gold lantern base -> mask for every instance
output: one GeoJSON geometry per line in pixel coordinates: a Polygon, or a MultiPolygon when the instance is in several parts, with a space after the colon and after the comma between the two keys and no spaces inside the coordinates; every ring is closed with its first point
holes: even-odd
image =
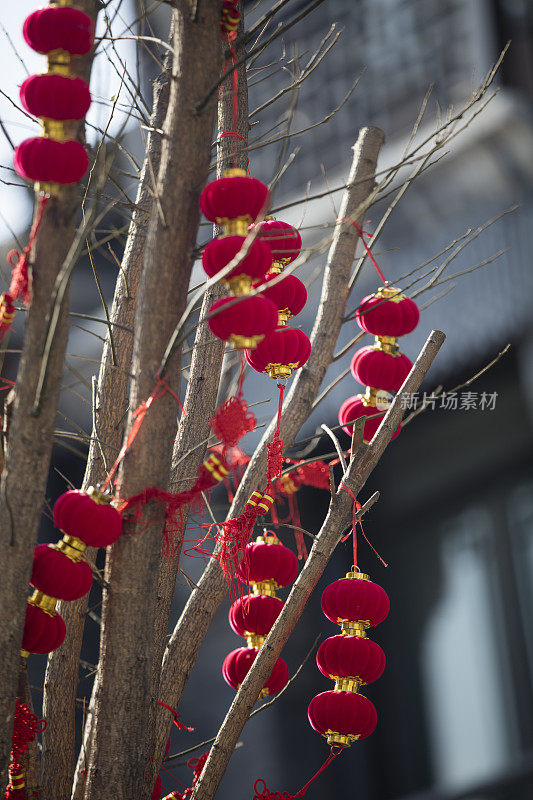
{"type": "Polygon", "coordinates": [[[359,735],[345,734],[341,734],[329,729],[324,732],[323,736],[326,738],[328,745],[340,745],[343,747],[348,747],[359,738],[359,735]]]}

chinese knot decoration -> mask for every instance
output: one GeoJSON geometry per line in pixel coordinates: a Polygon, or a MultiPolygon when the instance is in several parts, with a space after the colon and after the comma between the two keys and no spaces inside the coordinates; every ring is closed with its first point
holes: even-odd
{"type": "MultiPolygon", "coordinates": [[[[397,338],[413,331],[417,326],[419,319],[419,310],[415,302],[402,294],[396,288],[386,285],[373,294],[364,298],[358,308],[356,317],[358,325],[362,330],[375,336],[375,344],[361,348],[354,354],[351,364],[351,371],[355,380],[367,387],[365,393],[352,396],[345,400],[339,411],[339,422],[348,435],[352,435],[354,421],[363,415],[369,417],[364,426],[363,440],[368,443],[373,437],[383,418],[390,399],[389,393],[398,392],[413,364],[399,349],[397,338]]],[[[398,436],[401,426],[400,422],[392,438],[398,436]]]]}
{"type": "Polygon", "coordinates": [[[85,148],[76,138],[76,123],[85,117],[91,102],[91,97],[88,85],[82,78],[74,77],[72,67],[76,57],[89,53],[94,43],[94,24],[90,16],[78,9],[64,4],[36,10],[25,19],[23,30],[24,39],[30,48],[47,56],[47,74],[28,76],[20,88],[20,97],[23,107],[31,114],[42,119],[44,136],[26,139],[14,151],[14,167],[19,175],[28,180],[47,184],[46,190],[52,193],[57,185],[77,183],[88,169],[88,157],[85,148]]]}
{"type": "Polygon", "coordinates": [[[366,738],[374,731],[377,721],[376,709],[369,700],[358,692],[361,687],[378,679],[385,668],[385,655],[378,645],[366,637],[366,630],[377,625],[387,617],[390,605],[387,594],[380,586],[370,581],[368,575],[355,571],[347,574],[345,578],[336,581],[327,587],[322,596],[321,606],[326,617],[341,626],[341,634],[327,639],[320,645],[316,659],[319,670],[327,677],[336,682],[333,690],[320,693],[311,700],[308,709],[308,717],[312,728],[324,736],[330,745],[350,746],[354,741],[366,738]]]}
{"type": "Polygon", "coordinates": [[[20,702],[19,698],[16,699],[11,752],[11,763],[9,769],[9,782],[4,795],[5,800],[27,800],[27,794],[25,788],[25,771],[21,761],[23,755],[28,748],[30,743],[34,741],[37,733],[42,732],[46,727],[46,722],[33,714],[27,704],[20,702]]]}
{"type": "MultiPolygon", "coordinates": [[[[246,638],[248,646],[231,651],[224,660],[222,670],[224,679],[233,689],[238,689],[252,665],[266,636],[272,627],[283,606],[283,601],[276,596],[276,589],[287,585],[294,580],[298,572],[298,565],[296,557],[293,552],[283,545],[273,533],[267,533],[246,546],[244,557],[235,569],[238,579],[252,589],[252,593],[239,598],[232,605],[229,612],[229,622],[234,632],[246,638]]],[[[283,658],[278,658],[270,676],[261,692],[261,697],[277,693],[286,685],[288,678],[288,668],[283,658]]]]}
{"type": "Polygon", "coordinates": [[[90,488],[87,493],[75,490],[63,493],[54,506],[54,523],[64,534],[62,539],[55,544],[42,544],[35,547],[31,580],[34,592],[28,601],[22,643],[22,655],[26,657],[31,653],[42,654],[52,652],[62,644],[66,633],[65,623],[56,610],[57,600],[72,601],[80,598],[90,591],[92,584],[92,569],[83,557],[86,547],[105,547],[115,542],[122,533],[122,516],[110,503],[111,497],[90,488]]]}

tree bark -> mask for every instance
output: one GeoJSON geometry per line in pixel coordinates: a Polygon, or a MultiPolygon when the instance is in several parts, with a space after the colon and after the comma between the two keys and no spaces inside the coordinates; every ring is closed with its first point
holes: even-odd
{"type": "MultiPolygon", "coordinates": [[[[193,476],[205,457],[206,445],[199,446],[211,433],[209,423],[216,407],[225,343],[214,336],[206,323],[197,328],[184,404],[185,413],[182,417],[174,446],[172,466],[171,484],[174,491],[181,491],[189,488],[193,480],[184,482],[180,475],[193,476]]],[[[249,129],[248,116],[248,92],[245,63],[238,68],[238,112],[236,121],[233,115],[233,81],[230,77],[221,87],[218,104],[217,177],[221,176],[224,170],[234,166],[246,169],[248,160],[246,142],[239,137],[247,138],[249,129]],[[227,132],[236,132],[239,136],[220,136],[227,132]]],[[[156,642],[156,654],[154,670],[157,674],[157,690],[159,699],[165,701],[165,695],[159,692],[159,682],[170,613],[181,549],[181,543],[171,565],[163,558],[160,563],[156,642]]],[[[172,722],[168,711],[160,707],[156,720],[155,768],[161,762],[172,722]]],[[[216,284],[204,294],[200,317],[206,316],[212,303],[226,293],[220,284],[216,284]]],[[[242,15],[237,37],[245,31],[242,15]]],[[[244,49],[238,48],[237,59],[244,55],[244,49]]],[[[186,508],[183,515],[185,524],[188,512],[186,508]]],[[[214,234],[220,230],[215,225],[214,234]]],[[[238,7],[243,11],[241,2],[238,7]]]]}
{"type": "MultiPolygon", "coordinates": [[[[32,275],[32,296],[27,314],[22,352],[18,371],[0,491],[0,559],[3,571],[0,599],[2,610],[0,621],[0,650],[3,656],[0,677],[0,783],[6,785],[10,750],[21,644],[33,554],[47,480],[68,330],[68,290],[61,305],[56,333],[49,356],[47,376],[39,412],[32,414],[38,383],[52,290],[57,276],[74,238],[79,198],[78,185],[64,187],[48,201],[31,253],[32,275]]],[[[74,61],[73,72],[89,80],[93,54],[74,61]]],[[[94,0],[84,0],[79,5],[95,19],[99,3],[94,0]]],[[[78,136],[83,139],[83,121],[78,125],[78,136]]]]}
{"type": "MultiPolygon", "coordinates": [[[[280,431],[286,447],[290,447],[310,411],[332,358],[348,296],[348,281],[358,239],[356,228],[347,221],[337,223],[325,270],[320,305],[311,337],[312,353],[307,365],[297,373],[285,403],[281,418],[280,431]]],[[[225,579],[217,561],[212,559],[208,564],[198,584],[198,588],[194,589],[169,641],[164,657],[160,693],[170,705],[177,706],[209,626],[227,591],[225,579]]],[[[361,129],[354,149],[354,155],[346,190],[343,197],[339,218],[351,218],[356,213],[355,221],[360,221],[366,210],[365,203],[371,198],[374,187],[374,176],[378,155],[384,140],[383,131],[369,127],[361,129]]],[[[250,494],[264,479],[266,468],[266,444],[273,434],[276,425],[274,420],[264,434],[243,477],[228,516],[235,516],[241,512],[250,494]]]]}
{"type": "MultiPolygon", "coordinates": [[[[128,385],[133,349],[133,336],[138,288],[154,191],[152,176],[158,173],[161,150],[161,135],[152,130],[148,135],[145,158],[141,173],[134,211],[118,277],[110,317],[112,325],[113,348],[108,333],[104,346],[98,380],[94,413],[95,422],[82,489],[103,481],[106,475],[105,463],[109,467],[113,464],[122,441],[124,422],[128,407],[128,385]]],[[[75,702],[78,684],[79,661],[88,602],[87,595],[76,602],[60,602],[58,609],[67,625],[67,635],[63,646],[49,655],[44,685],[43,714],[49,724],[43,735],[42,764],[42,800],[61,800],[70,796],[76,760],[76,723],[75,702]]],[[[170,82],[168,68],[155,80],[151,128],[161,130],[168,106],[170,82]]],[[[86,558],[94,562],[97,550],[90,548],[86,551],[86,558]]],[[[92,712],[90,706],[86,724],[86,732],[89,737],[92,712]]],[[[84,733],[84,752],[89,749],[84,733]]]]}
{"type": "Polygon", "coordinates": [[[214,797],[243,728],[275,663],[301,615],[310,595],[322,574],[349,521],[354,496],[359,494],[383,453],[403,415],[401,395],[416,392],[446,337],[441,331],[432,331],[410,372],[369,446],[362,448],[362,452],[352,458],[347,471],[336,493],[332,496],[327,515],[321,528],[313,543],[308,559],[293,586],[285,605],[266,639],[253,665],[240,687],[210,750],[210,754],[192,795],[192,800],[210,800],[214,797]]]}
{"type": "MultiPolygon", "coordinates": [[[[200,115],[195,112],[196,105],[217,79],[220,67],[220,3],[216,0],[199,3],[192,17],[190,4],[180,0],[173,12],[175,29],[172,45],[174,50],[169,106],[164,128],[160,170],[145,250],[135,328],[129,425],[133,422],[132,410],[148,399],[156,385],[158,369],[172,333],[185,307],[199,219],[198,199],[208,174],[215,107],[214,101],[200,115]]],[[[133,519],[125,524],[125,533],[107,554],[106,579],[109,589],[104,590],[99,668],[94,714],[94,744],[89,758],[85,800],[99,800],[110,795],[119,800],[151,796],[149,757],[153,752],[155,701],[151,691],[154,649],[153,632],[156,618],[157,586],[163,519],[160,507],[148,503],[141,510],[150,523],[133,519]],[[125,733],[120,712],[127,710],[128,727],[125,733]]],[[[119,480],[121,497],[136,495],[149,486],[168,487],[172,446],[176,433],[177,404],[167,392],[153,402],[122,463],[119,480]]],[[[180,351],[170,358],[165,378],[172,391],[179,393],[181,370],[180,351]]]]}

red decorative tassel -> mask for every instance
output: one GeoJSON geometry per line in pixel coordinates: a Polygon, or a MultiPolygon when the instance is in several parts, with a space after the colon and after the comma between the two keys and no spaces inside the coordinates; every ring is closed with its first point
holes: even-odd
{"type": "Polygon", "coordinates": [[[166,492],[158,487],[149,487],[142,492],[120,502],[119,510],[123,514],[128,511],[134,510],[132,520],[137,521],[142,520],[142,507],[153,501],[160,503],[165,509],[162,553],[171,560],[175,555],[181,541],[183,533],[183,522],[182,509],[186,506],[197,500],[201,493],[207,491],[216,485],[228,475],[229,470],[222,454],[218,455],[211,453],[203,464],[199,467],[196,481],[190,489],[176,494],[166,492]]]}
{"type": "Polygon", "coordinates": [[[193,776],[192,787],[186,789],[182,792],[174,791],[164,797],[162,800],[185,800],[192,795],[195,786],[198,781],[207,760],[210,751],[208,751],[198,758],[188,759],[187,764],[193,771],[193,776]]]}
{"type": "Polygon", "coordinates": [[[22,756],[31,742],[35,740],[36,734],[43,731],[46,727],[46,722],[31,712],[29,707],[16,698],[11,755],[12,762],[9,768],[9,783],[4,794],[5,800],[28,800],[25,788],[24,769],[20,762],[22,756]]]}
{"type": "Polygon", "coordinates": [[[283,401],[284,384],[277,384],[279,391],[277,426],[272,442],[267,444],[267,483],[264,492],[254,491],[248,501],[243,512],[237,517],[217,524],[217,548],[216,555],[223,570],[231,590],[233,583],[233,571],[240,559],[245,556],[245,548],[252,533],[258,516],[266,514],[272,507],[274,498],[273,479],[280,477],[283,463],[283,442],[279,436],[281,413],[283,401]]]}
{"type": "Polygon", "coordinates": [[[30,231],[28,243],[21,254],[14,250],[9,251],[7,258],[12,268],[12,276],[9,291],[3,293],[0,297],[0,341],[10,327],[14,318],[15,310],[13,303],[15,299],[20,299],[27,305],[31,298],[31,285],[28,270],[28,259],[31,251],[41,222],[45,207],[49,199],[48,195],[41,194],[39,198],[39,207],[30,231]]]}

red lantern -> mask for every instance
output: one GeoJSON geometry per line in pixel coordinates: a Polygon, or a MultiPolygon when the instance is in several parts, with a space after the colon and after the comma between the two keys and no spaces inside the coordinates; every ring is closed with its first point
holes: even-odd
{"type": "Polygon", "coordinates": [[[93,547],[105,547],[115,542],[122,533],[123,522],[120,513],[110,505],[107,497],[93,490],[88,493],[76,490],[71,490],[60,496],[54,507],[54,524],[69,536],[79,539],[87,545],[93,547]]]}
{"type": "Polygon", "coordinates": [[[282,609],[284,604],[279,598],[265,595],[247,595],[233,602],[229,612],[229,623],[234,632],[241,636],[249,637],[254,635],[265,636],[269,632],[282,609]]]}
{"type": "Polygon", "coordinates": [[[236,567],[236,574],[243,583],[255,584],[254,591],[260,594],[271,594],[278,586],[285,586],[294,581],[298,573],[298,562],[295,554],[275,537],[270,535],[257,538],[256,543],[249,543],[246,547],[246,553],[244,557],[236,567]]]}
{"type": "Polygon", "coordinates": [[[20,90],[20,97],[23,107],[30,113],[38,117],[47,118],[54,120],[79,120],[85,117],[91,103],[91,97],[88,84],[82,79],[78,77],[68,77],[57,74],[30,75],[22,84],[20,90]]]}
{"type": "Polygon", "coordinates": [[[23,36],[29,47],[38,52],[45,54],[60,49],[64,50],[73,55],[82,55],[88,53],[93,45],[94,37],[94,25],[91,17],[82,11],[71,7],[63,6],[53,6],[34,11],[26,18],[23,28],[23,36]]]}
{"type": "Polygon", "coordinates": [[[351,372],[356,381],[366,386],[385,390],[389,392],[397,392],[412,368],[412,363],[408,357],[398,351],[395,356],[373,346],[367,346],[356,351],[351,362],[351,372]]]}
{"type": "MultiPolygon", "coordinates": [[[[343,430],[351,437],[353,432],[353,424],[355,420],[363,416],[367,416],[368,418],[364,426],[363,439],[365,443],[369,443],[372,439],[383,419],[386,412],[378,410],[375,405],[365,397],[361,395],[356,395],[346,399],[341,406],[339,410],[339,423],[343,426],[343,430]]],[[[398,426],[391,439],[395,439],[399,434],[401,427],[401,422],[398,426]]]]}
{"type": "Polygon", "coordinates": [[[66,633],[66,628],[63,619],[55,610],[55,598],[44,596],[40,592],[35,592],[32,598],[28,601],[21,650],[31,653],[42,654],[51,652],[59,647],[63,643],[66,633]]]}
{"type": "Polygon", "coordinates": [[[338,580],[326,587],[322,596],[321,605],[323,612],[328,619],[340,625],[344,633],[359,634],[367,628],[376,626],[385,619],[389,612],[390,606],[389,599],[383,588],[369,580],[368,576],[359,572],[349,572],[345,578],[338,580]]]}
{"type": "Polygon", "coordinates": [[[259,223],[259,237],[269,245],[272,253],[272,258],[276,263],[273,268],[273,272],[281,272],[285,265],[295,260],[301,251],[302,243],[301,237],[298,231],[290,224],[280,220],[268,219],[259,223]]]}
{"type": "Polygon", "coordinates": [[[253,351],[246,350],[246,360],[256,371],[267,374],[272,378],[277,379],[290,377],[294,370],[303,366],[307,361],[311,352],[311,345],[307,335],[300,330],[281,326],[283,327],[278,327],[261,341],[253,351]]]}
{"type": "Polygon", "coordinates": [[[382,674],[386,664],[385,654],[379,645],[366,637],[347,635],[343,634],[331,637],[322,642],[317,652],[316,660],[319,670],[327,677],[336,681],[336,689],[347,691],[357,691],[360,685],[376,681],[382,674]]]}
{"type": "Polygon", "coordinates": [[[415,302],[401,294],[399,290],[393,287],[381,287],[375,294],[366,296],[358,306],[356,318],[358,325],[365,331],[377,336],[394,337],[406,335],[415,329],[418,324],[420,315],[419,310],[415,302]]]}
{"type": "Polygon", "coordinates": [[[302,281],[293,275],[287,275],[281,279],[274,273],[269,275],[262,281],[254,285],[255,288],[267,287],[262,290],[262,295],[268,298],[278,307],[279,325],[286,325],[287,321],[298,314],[304,307],[307,300],[307,291],[302,281]],[[279,281],[272,286],[269,285],[275,280],[279,281]]]}
{"type": "MultiPolygon", "coordinates": [[[[263,277],[270,267],[272,262],[271,256],[268,246],[256,239],[251,245],[246,255],[240,262],[224,279],[235,293],[245,293],[249,291],[252,281],[263,277]]],[[[202,254],[202,261],[203,267],[208,276],[212,277],[225,268],[240,251],[245,240],[244,236],[226,236],[214,240],[205,247],[202,254]]]]}
{"type": "Polygon", "coordinates": [[[377,714],[374,706],[365,696],[349,692],[335,691],[326,691],[314,697],[311,701],[308,708],[308,718],[313,729],[323,735],[331,745],[336,744],[348,747],[353,741],[367,738],[374,730],[377,723],[377,714]]]}
{"type": "MultiPolygon", "coordinates": [[[[230,652],[224,660],[222,670],[224,679],[232,688],[237,689],[244,680],[254,661],[259,651],[256,647],[241,647],[230,652]]],[[[278,658],[274,666],[269,678],[266,682],[261,692],[261,697],[278,693],[287,684],[288,678],[288,669],[286,663],[282,658],[278,658]]]]}
{"type": "Polygon", "coordinates": [[[63,142],[44,137],[37,137],[24,140],[14,151],[14,168],[21,177],[31,181],[48,182],[63,184],[70,184],[78,182],[87,171],[89,160],[86,150],[80,142],[73,140],[68,140],[63,142]]]}
{"type": "Polygon", "coordinates": [[[220,179],[210,182],[204,189],[200,197],[200,203],[201,209],[207,219],[220,225],[224,225],[226,234],[230,235],[234,234],[246,236],[248,232],[248,227],[257,217],[262,210],[267,210],[270,203],[270,194],[267,186],[258,179],[247,176],[245,171],[241,169],[231,169],[226,171],[220,179]]]}
{"type": "Polygon", "coordinates": [[[245,298],[236,303],[233,298],[223,298],[213,303],[210,309],[210,313],[224,307],[229,303],[234,303],[227,310],[223,310],[208,320],[208,324],[213,334],[223,340],[230,341],[235,348],[239,349],[255,347],[267,335],[274,330],[277,322],[277,309],[271,301],[259,295],[245,298]]]}
{"type": "Polygon", "coordinates": [[[90,591],[92,584],[92,571],[88,563],[82,560],[74,560],[54,546],[42,544],[36,547],[34,551],[33,566],[31,582],[34,587],[45,594],[62,600],[73,601],[85,595],[90,591]]]}

